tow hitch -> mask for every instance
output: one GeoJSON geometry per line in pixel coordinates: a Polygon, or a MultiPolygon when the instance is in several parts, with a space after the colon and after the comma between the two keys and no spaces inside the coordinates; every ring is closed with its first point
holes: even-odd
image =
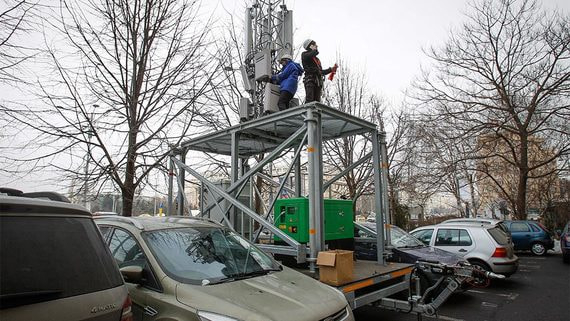
{"type": "Polygon", "coordinates": [[[461,287],[469,285],[474,286],[487,286],[491,278],[502,279],[506,278],[502,275],[487,271],[483,271],[467,263],[461,263],[451,266],[437,262],[425,261],[417,261],[410,279],[410,285],[407,301],[390,298],[383,298],[375,304],[380,307],[407,313],[417,313],[420,320],[421,315],[432,316],[436,314],[439,307],[456,291],[461,287]],[[441,277],[432,285],[422,290],[421,279],[427,272],[441,277]]]}

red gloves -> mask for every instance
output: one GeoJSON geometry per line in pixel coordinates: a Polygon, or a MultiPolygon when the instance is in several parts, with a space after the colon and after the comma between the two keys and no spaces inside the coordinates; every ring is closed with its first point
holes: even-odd
{"type": "Polygon", "coordinates": [[[328,77],[328,79],[332,81],[336,73],[338,66],[336,63],[335,64],[332,68],[331,72],[328,77]]]}

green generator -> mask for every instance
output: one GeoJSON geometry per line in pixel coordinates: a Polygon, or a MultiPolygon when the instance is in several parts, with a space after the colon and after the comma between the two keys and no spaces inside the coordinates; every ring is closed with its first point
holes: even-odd
{"type": "MultiPolygon", "coordinates": [[[[276,201],[274,208],[274,222],[275,226],[300,243],[309,243],[309,200],[306,198],[283,198],[276,201]]],[[[354,238],[353,205],[353,200],[324,199],[325,241],[328,241],[354,238]]],[[[280,241],[281,239],[274,235],[274,241],[280,241]]]]}

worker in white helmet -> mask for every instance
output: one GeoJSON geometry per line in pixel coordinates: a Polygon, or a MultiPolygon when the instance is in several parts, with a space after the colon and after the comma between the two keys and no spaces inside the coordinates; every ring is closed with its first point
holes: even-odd
{"type": "Polygon", "coordinates": [[[278,62],[282,65],[281,71],[271,77],[271,82],[280,85],[280,96],[278,102],[278,107],[280,111],[290,108],[290,102],[297,90],[298,84],[298,79],[303,73],[303,69],[300,64],[294,62],[292,56],[288,54],[283,54],[278,62]]]}
{"type": "Polygon", "coordinates": [[[321,102],[321,96],[324,79],[324,76],[334,71],[336,71],[336,66],[329,68],[323,70],[319,59],[317,56],[319,53],[317,44],[313,39],[308,39],[303,42],[303,47],[306,51],[302,52],[302,64],[305,74],[303,81],[305,86],[306,98],[305,103],[309,103],[315,101],[321,102]]]}

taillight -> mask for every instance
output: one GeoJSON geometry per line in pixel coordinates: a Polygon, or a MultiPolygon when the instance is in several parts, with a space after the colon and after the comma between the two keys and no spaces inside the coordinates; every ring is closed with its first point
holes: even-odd
{"type": "Polygon", "coordinates": [[[129,296],[128,295],[122,307],[121,321],[133,321],[132,304],[132,302],[129,296]]]}
{"type": "Polygon", "coordinates": [[[493,257],[507,257],[507,249],[505,248],[499,247],[497,248],[496,248],[492,256],[493,257]]]}

